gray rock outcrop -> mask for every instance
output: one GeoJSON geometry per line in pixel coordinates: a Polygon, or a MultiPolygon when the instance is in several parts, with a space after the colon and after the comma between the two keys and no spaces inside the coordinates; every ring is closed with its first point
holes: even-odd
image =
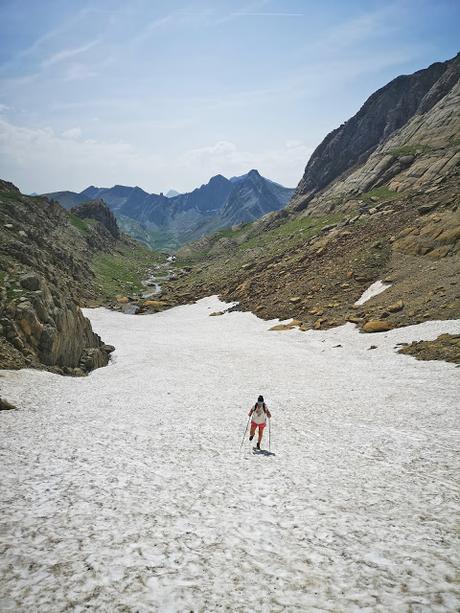
{"type": "MultiPolygon", "coordinates": [[[[106,227],[75,226],[71,216],[59,205],[44,198],[23,196],[11,183],[0,181],[0,368],[40,367],[59,373],[79,375],[107,364],[112,347],[104,344],[80,309],[79,304],[94,295],[94,277],[90,266],[92,245],[107,246],[114,243],[115,238],[106,227]]],[[[108,210],[109,223],[113,216],[108,210]]]]}
{"type": "Polygon", "coordinates": [[[72,208],[70,212],[83,219],[92,219],[101,223],[103,227],[107,229],[110,234],[116,239],[120,237],[120,231],[116,219],[114,215],[102,199],[98,199],[96,200],[88,201],[72,208]]]}
{"type": "MultiPolygon", "coordinates": [[[[460,54],[446,62],[436,63],[411,75],[404,75],[398,77],[370,96],[359,111],[352,118],[330,133],[314,151],[306,167],[305,172],[292,199],[292,209],[299,211],[307,207],[314,195],[348,172],[364,163],[375,150],[389,139],[398,130],[407,124],[411,119],[429,112],[445,96],[452,90],[460,76],[460,54]]],[[[398,164],[401,169],[411,162],[407,159],[399,159],[398,164]]],[[[391,160],[384,160],[382,170],[394,162],[391,160]]]]}

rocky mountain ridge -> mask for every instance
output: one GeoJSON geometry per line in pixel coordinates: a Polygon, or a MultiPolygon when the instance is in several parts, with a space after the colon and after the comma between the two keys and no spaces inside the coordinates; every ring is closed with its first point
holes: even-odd
{"type": "Polygon", "coordinates": [[[66,208],[70,208],[88,200],[103,199],[116,216],[121,227],[135,238],[152,246],[173,249],[182,244],[201,237],[211,232],[237,224],[251,222],[272,211],[277,211],[286,205],[294,191],[262,177],[257,170],[252,170],[246,174],[229,180],[221,175],[213,176],[208,183],[188,193],[166,196],[162,194],[149,194],[137,186],[133,188],[119,185],[109,188],[89,187],[78,194],[73,192],[54,192],[46,195],[61,203],[66,208]]]}
{"type": "Polygon", "coordinates": [[[388,141],[393,134],[417,116],[421,116],[429,111],[452,90],[460,76],[460,54],[448,61],[435,63],[410,75],[401,75],[370,96],[359,111],[349,120],[326,136],[313,153],[307,164],[304,174],[295,192],[292,207],[299,211],[305,208],[313,196],[354,169],[360,167],[379,146],[388,141]]]}

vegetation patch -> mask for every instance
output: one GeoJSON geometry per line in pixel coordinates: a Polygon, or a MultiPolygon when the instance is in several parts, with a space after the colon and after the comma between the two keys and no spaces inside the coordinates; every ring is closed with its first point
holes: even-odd
{"type": "Polygon", "coordinates": [[[181,266],[203,262],[212,256],[213,261],[219,257],[232,257],[226,265],[229,270],[236,269],[242,264],[252,261],[255,251],[269,258],[278,253],[291,250],[318,234],[326,226],[337,223],[343,219],[343,215],[338,213],[332,213],[324,216],[307,216],[290,219],[269,230],[261,231],[259,224],[248,223],[233,231],[229,228],[213,234],[201,249],[199,243],[190,244],[191,251],[190,255],[178,258],[177,264],[181,266]],[[211,252],[222,238],[233,239],[234,247],[226,247],[225,252],[217,255],[211,252]]]}
{"type": "Polygon", "coordinates": [[[401,196],[397,193],[392,191],[386,186],[383,186],[361,194],[360,198],[366,202],[372,202],[388,200],[393,200],[401,196]]]}
{"type": "Polygon", "coordinates": [[[96,278],[96,283],[99,291],[103,298],[112,298],[118,294],[131,294],[141,292],[144,288],[142,281],[146,278],[148,269],[160,261],[160,256],[147,248],[140,246],[125,245],[114,253],[99,253],[95,255],[92,261],[92,268],[96,278]]]}
{"type": "Polygon", "coordinates": [[[415,155],[426,152],[432,149],[432,147],[428,145],[420,144],[413,145],[406,145],[396,148],[388,150],[387,153],[397,157],[401,156],[410,155],[415,155]]]}
{"type": "Polygon", "coordinates": [[[330,214],[325,216],[315,217],[311,216],[299,217],[289,220],[273,229],[259,234],[245,241],[239,245],[239,250],[245,250],[253,248],[263,248],[269,251],[278,251],[282,244],[282,249],[288,248],[293,246],[300,242],[307,240],[320,232],[325,226],[337,223],[344,217],[340,214],[330,214]]]}
{"type": "Polygon", "coordinates": [[[72,213],[69,213],[69,220],[72,226],[73,226],[80,232],[85,236],[89,235],[90,231],[87,221],[89,220],[84,220],[72,213]]]}
{"type": "Polygon", "coordinates": [[[14,200],[16,201],[21,199],[22,194],[19,193],[13,190],[6,190],[0,192],[0,197],[1,199],[14,200]]]}

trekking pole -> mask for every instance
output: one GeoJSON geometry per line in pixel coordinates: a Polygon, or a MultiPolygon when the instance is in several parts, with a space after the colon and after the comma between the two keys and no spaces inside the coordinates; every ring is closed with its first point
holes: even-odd
{"type": "Polygon", "coordinates": [[[242,439],[240,447],[240,451],[243,445],[246,434],[249,424],[249,422],[251,418],[251,416],[249,416],[248,419],[244,433],[242,439]]]}

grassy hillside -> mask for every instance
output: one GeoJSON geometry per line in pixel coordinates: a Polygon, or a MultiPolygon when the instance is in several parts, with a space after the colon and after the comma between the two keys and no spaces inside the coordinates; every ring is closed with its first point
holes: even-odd
{"type": "Polygon", "coordinates": [[[165,258],[160,254],[133,242],[120,245],[111,253],[98,253],[94,255],[91,266],[95,276],[95,285],[102,301],[113,299],[117,295],[124,295],[142,292],[144,288],[142,283],[151,267],[165,258]]]}

